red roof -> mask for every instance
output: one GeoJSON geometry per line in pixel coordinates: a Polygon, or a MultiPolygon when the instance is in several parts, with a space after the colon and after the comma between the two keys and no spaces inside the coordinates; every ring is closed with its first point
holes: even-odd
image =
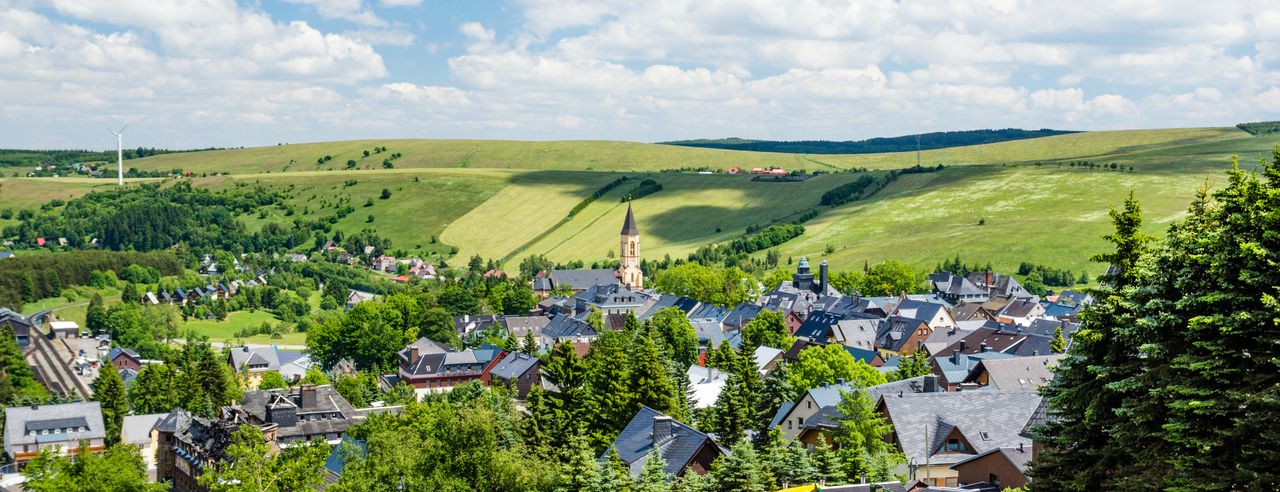
{"type": "Polygon", "coordinates": [[[410,278],[406,275],[402,275],[395,277],[393,280],[400,283],[406,283],[409,279],[410,278]]]}
{"type": "Polygon", "coordinates": [[[46,243],[45,239],[41,237],[36,238],[36,240],[37,246],[43,247],[46,243]]]}

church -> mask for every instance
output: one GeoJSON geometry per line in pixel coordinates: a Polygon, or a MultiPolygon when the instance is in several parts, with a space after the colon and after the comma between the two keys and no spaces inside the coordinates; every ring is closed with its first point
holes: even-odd
{"type": "Polygon", "coordinates": [[[640,267],[640,262],[638,254],[639,242],[639,233],[630,202],[621,232],[620,259],[620,265],[616,272],[619,282],[633,290],[643,290],[643,273],[640,267]]]}

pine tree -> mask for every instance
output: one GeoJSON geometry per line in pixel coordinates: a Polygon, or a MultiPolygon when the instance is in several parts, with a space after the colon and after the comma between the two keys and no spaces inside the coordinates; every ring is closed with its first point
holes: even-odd
{"type": "Polygon", "coordinates": [[[561,475],[562,483],[558,490],[568,492],[577,492],[587,490],[597,481],[599,470],[596,458],[592,452],[588,439],[580,428],[578,432],[574,433],[565,452],[566,456],[561,460],[561,475]]]}
{"type": "Polygon", "coordinates": [[[664,414],[680,413],[678,395],[675,387],[670,380],[652,339],[645,337],[639,337],[632,344],[630,366],[630,394],[635,406],[644,405],[664,414]]]}
{"type": "Polygon", "coordinates": [[[837,406],[840,424],[835,436],[847,468],[846,477],[868,476],[877,480],[891,479],[891,470],[904,461],[902,454],[885,439],[892,431],[892,426],[875,408],[875,403],[862,388],[847,392],[842,392],[842,397],[837,406]]]}
{"type": "Polygon", "coordinates": [[[754,492],[768,490],[769,486],[763,476],[758,456],[749,443],[742,441],[732,446],[730,454],[722,456],[713,463],[711,473],[714,483],[712,490],[720,492],[754,492]]]}
{"type": "Polygon", "coordinates": [[[135,303],[139,302],[139,296],[135,285],[130,282],[126,282],[121,292],[121,301],[125,303],[135,303]]]}
{"type": "Polygon", "coordinates": [[[814,478],[828,485],[836,485],[846,481],[846,473],[847,467],[842,458],[826,439],[819,439],[810,457],[814,472],[814,478]]]}
{"type": "Polygon", "coordinates": [[[1062,326],[1058,326],[1055,330],[1053,338],[1051,342],[1050,349],[1051,353],[1060,354],[1066,352],[1067,342],[1063,334],[1062,326]]]}
{"type": "Polygon", "coordinates": [[[638,406],[630,391],[631,374],[627,363],[629,347],[622,332],[603,331],[593,345],[587,358],[584,382],[584,415],[589,416],[591,422],[590,429],[593,443],[598,447],[602,447],[612,440],[634,414],[638,406]]]}
{"type": "Polygon", "coordinates": [[[1131,193],[1122,210],[1111,210],[1115,232],[1103,237],[1115,246],[1114,252],[1093,256],[1094,261],[1109,265],[1108,274],[1099,278],[1099,286],[1089,292],[1098,302],[1081,313],[1081,326],[1067,355],[1059,365],[1056,377],[1044,391],[1055,418],[1040,430],[1039,438],[1046,446],[1032,467],[1038,482],[1058,490],[1077,491],[1113,488],[1109,481],[1132,464],[1128,454],[1131,443],[1116,441],[1110,431],[1126,418],[1117,414],[1125,395],[1114,383],[1130,377],[1121,367],[1132,364],[1138,349],[1123,327],[1133,326],[1134,306],[1129,297],[1140,277],[1140,262],[1152,239],[1141,232],[1142,221],[1141,208],[1131,193]]]}
{"type": "Polygon", "coordinates": [[[640,323],[634,312],[628,311],[624,324],[624,332],[630,334],[634,334],[638,332],[640,328],[640,323]]]}
{"type": "Polygon", "coordinates": [[[86,315],[86,328],[92,332],[98,332],[106,329],[106,325],[107,313],[103,305],[103,300],[100,294],[95,293],[90,302],[87,308],[86,315]]]}
{"type": "Polygon", "coordinates": [[[627,468],[618,455],[616,449],[611,447],[608,456],[598,462],[598,472],[590,487],[586,491],[591,492],[629,492],[633,484],[627,468]]]}
{"type": "Polygon", "coordinates": [[[787,402],[799,400],[800,392],[789,382],[789,365],[780,361],[764,380],[761,391],[757,398],[756,404],[757,412],[756,421],[768,423],[781,406],[787,402]]]}
{"type": "Polygon", "coordinates": [[[30,302],[35,302],[39,298],[35,282],[30,272],[25,272],[22,276],[20,285],[22,290],[21,295],[23,300],[30,302]]]}
{"type": "Polygon", "coordinates": [[[527,354],[536,355],[539,349],[537,340],[533,335],[533,331],[531,330],[526,332],[521,344],[520,351],[527,354]]]}
{"type": "Polygon", "coordinates": [[[928,359],[928,354],[923,350],[916,350],[911,356],[899,358],[898,368],[889,374],[889,379],[895,381],[917,377],[928,374],[931,370],[928,359]]]}
{"type": "Polygon", "coordinates": [[[100,403],[105,430],[105,442],[108,447],[120,442],[123,422],[124,417],[128,414],[128,404],[126,400],[125,386],[119,373],[111,363],[107,363],[101,369],[98,376],[91,385],[94,400],[100,403]]]}
{"type": "Polygon", "coordinates": [[[671,492],[671,487],[670,481],[672,477],[665,471],[668,464],[656,450],[650,452],[646,457],[639,477],[633,489],[636,492],[671,492]]]}

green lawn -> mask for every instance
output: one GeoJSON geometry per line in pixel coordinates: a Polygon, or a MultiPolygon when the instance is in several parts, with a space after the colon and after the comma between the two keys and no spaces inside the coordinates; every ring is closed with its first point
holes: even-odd
{"type": "MultiPolygon", "coordinates": [[[[258,326],[265,322],[276,324],[281,323],[271,312],[263,310],[256,311],[239,311],[228,314],[227,319],[222,321],[199,319],[193,319],[183,323],[179,329],[179,333],[185,334],[191,331],[206,337],[215,342],[225,342],[236,339],[235,333],[247,326],[258,326]]],[[[305,344],[305,333],[292,332],[283,334],[283,339],[271,339],[269,335],[262,335],[241,339],[247,343],[262,344],[305,344]]]]}

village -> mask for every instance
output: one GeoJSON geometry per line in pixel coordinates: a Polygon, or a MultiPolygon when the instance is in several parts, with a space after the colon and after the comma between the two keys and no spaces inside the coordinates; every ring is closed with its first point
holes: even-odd
{"type": "MultiPolygon", "coordinates": [[[[461,340],[483,332],[524,341],[517,351],[489,344],[463,349],[423,337],[401,348],[393,355],[399,370],[380,375],[376,383],[383,391],[411,387],[414,401],[470,384],[509,387],[516,402],[524,402],[532,390],[557,392],[556,385],[542,375],[548,354],[564,343],[580,357],[592,357],[592,346],[604,331],[623,331],[630,324],[676,313],[696,332],[698,358],[683,371],[692,405],[697,412],[714,406],[731,376],[707,363],[722,346],[742,350],[744,327],[761,318],[777,319],[785,328],[787,345],[755,345],[749,360],[762,379],[782,366],[797,366],[812,351],[834,350],[892,380],[868,387],[842,378],[826,379],[772,410],[767,429],[809,450],[838,444],[833,436],[842,424],[839,404],[851,392],[864,392],[893,430],[885,437],[906,459],[892,471],[905,481],[875,484],[879,491],[1003,490],[1028,484],[1027,469],[1039,449],[1031,430],[1045,418],[1045,401],[1036,391],[1048,383],[1079,324],[1078,313],[1093,301],[1089,295],[1067,290],[1041,297],[1028,293],[1013,276],[989,271],[932,273],[929,293],[876,297],[842,293],[831,285],[828,262],[799,258],[790,279],[766,288],[757,299],[727,307],[645,288],[639,225],[629,208],[620,231],[618,269],[555,269],[538,272],[529,286],[539,301],[530,312],[510,315],[474,313],[453,317],[454,330],[461,340]]],[[[153,478],[178,490],[205,490],[199,479],[202,470],[222,460],[232,432],[243,423],[260,428],[269,444],[280,449],[315,438],[336,446],[325,466],[332,482],[342,475],[341,443],[351,440],[344,431],[376,414],[401,412],[402,406],[373,402],[357,408],[330,385],[310,381],[309,373],[323,372],[329,381],[357,370],[349,359],[326,368],[303,352],[247,345],[227,348],[224,362],[244,384],[244,396],[207,419],[182,410],[124,417],[118,441],[138,445],[153,478]],[[287,386],[261,390],[264,381],[279,376],[287,386]]],[[[75,323],[29,319],[3,309],[0,320],[26,349],[45,382],[82,378],[91,382],[97,371],[117,370],[127,386],[147,364],[164,364],[104,339],[76,340],[85,335],[75,323]],[[47,346],[67,347],[48,359],[47,346]],[[71,345],[87,347],[68,359],[71,345]]],[[[97,401],[6,408],[4,449],[13,472],[46,449],[102,451],[108,438],[97,401]]],[[[706,473],[729,449],[713,435],[648,407],[640,407],[610,446],[637,477],[650,450],[659,451],[670,477],[706,473]]],[[[221,281],[216,262],[204,259],[207,286],[142,294],[139,304],[182,304],[236,296],[241,290],[272,283],[269,271],[248,280],[221,281]]],[[[374,257],[368,268],[394,275],[397,282],[435,278],[434,267],[417,259],[404,263],[385,255],[374,257]]],[[[350,289],[344,310],[376,299],[376,295],[350,289]]],[[[90,400],[87,384],[76,384],[75,393],[90,400]]],[[[821,490],[870,490],[857,484],[821,490]]],[[[351,262],[353,257],[343,252],[338,261],[351,262]]],[[[485,276],[507,275],[490,269],[485,276]]],[[[289,261],[308,261],[302,254],[289,261]]]]}

